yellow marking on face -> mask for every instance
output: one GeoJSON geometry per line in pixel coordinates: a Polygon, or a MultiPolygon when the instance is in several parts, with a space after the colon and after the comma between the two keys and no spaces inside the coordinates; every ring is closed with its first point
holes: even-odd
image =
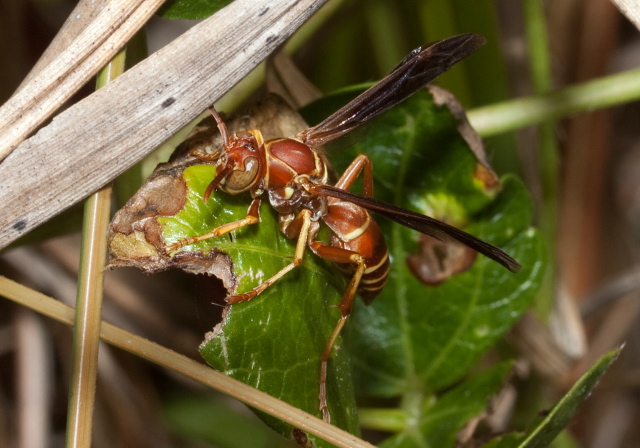
{"type": "Polygon", "coordinates": [[[262,134],[260,130],[250,129],[252,130],[248,130],[247,132],[254,136],[259,146],[261,146],[264,144],[264,140],[262,134]]]}

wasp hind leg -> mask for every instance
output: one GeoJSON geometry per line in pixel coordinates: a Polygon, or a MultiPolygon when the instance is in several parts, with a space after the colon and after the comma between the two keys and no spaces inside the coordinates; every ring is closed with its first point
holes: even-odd
{"type": "Polygon", "coordinates": [[[352,185],[361,173],[363,173],[363,195],[369,197],[373,197],[373,178],[372,169],[373,171],[372,163],[369,157],[365,154],[361,154],[355,158],[343,173],[339,180],[336,182],[335,187],[345,190],[349,190],[352,185]]]}
{"type": "Polygon", "coordinates": [[[332,246],[329,246],[317,241],[313,241],[310,246],[313,252],[320,257],[329,261],[355,265],[356,269],[344,294],[338,307],[341,311],[341,315],[333,330],[329,340],[326,345],[320,360],[319,396],[320,408],[323,416],[323,420],[330,424],[330,415],[327,404],[327,392],[326,387],[328,362],[334,345],[345,323],[351,312],[352,305],[359,285],[366,268],[365,259],[362,255],[354,251],[332,246]]]}

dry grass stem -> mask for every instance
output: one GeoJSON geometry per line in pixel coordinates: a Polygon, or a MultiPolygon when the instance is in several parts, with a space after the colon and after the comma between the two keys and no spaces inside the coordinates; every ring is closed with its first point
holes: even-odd
{"type": "MultiPolygon", "coordinates": [[[[372,445],[347,432],[329,424],[314,416],[300,410],[261,391],[231,378],[204,365],[157,344],[123,330],[103,321],[99,337],[104,341],[147,360],[173,370],[198,382],[230,396],[248,405],[284,421],[300,429],[323,439],[337,446],[348,448],[372,448],[372,445]]],[[[74,309],[6,278],[0,276],[0,295],[63,323],[69,325],[74,325],[74,309]]]]}

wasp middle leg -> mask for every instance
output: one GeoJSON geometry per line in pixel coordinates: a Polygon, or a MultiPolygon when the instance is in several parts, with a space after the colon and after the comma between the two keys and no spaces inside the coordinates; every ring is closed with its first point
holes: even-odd
{"type": "Polygon", "coordinates": [[[245,293],[227,297],[226,301],[230,304],[238,303],[249,300],[257,296],[287,273],[302,263],[303,258],[309,236],[312,212],[307,209],[303,209],[289,225],[296,227],[298,235],[293,261],[288,265],[283,268],[274,275],[252,290],[245,293]]]}

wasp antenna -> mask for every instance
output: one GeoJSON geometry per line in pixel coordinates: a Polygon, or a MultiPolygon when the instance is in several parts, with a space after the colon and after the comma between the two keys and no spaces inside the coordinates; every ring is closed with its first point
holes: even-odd
{"type": "Polygon", "coordinates": [[[210,183],[206,189],[203,195],[203,199],[205,203],[208,201],[212,193],[217,189],[221,182],[231,169],[230,167],[226,166],[218,172],[216,176],[210,183]]]}
{"type": "Polygon", "coordinates": [[[229,139],[228,131],[226,125],[219,114],[215,109],[214,106],[210,106],[209,109],[217,124],[217,126],[223,139],[224,145],[226,149],[228,147],[229,139]]]}

